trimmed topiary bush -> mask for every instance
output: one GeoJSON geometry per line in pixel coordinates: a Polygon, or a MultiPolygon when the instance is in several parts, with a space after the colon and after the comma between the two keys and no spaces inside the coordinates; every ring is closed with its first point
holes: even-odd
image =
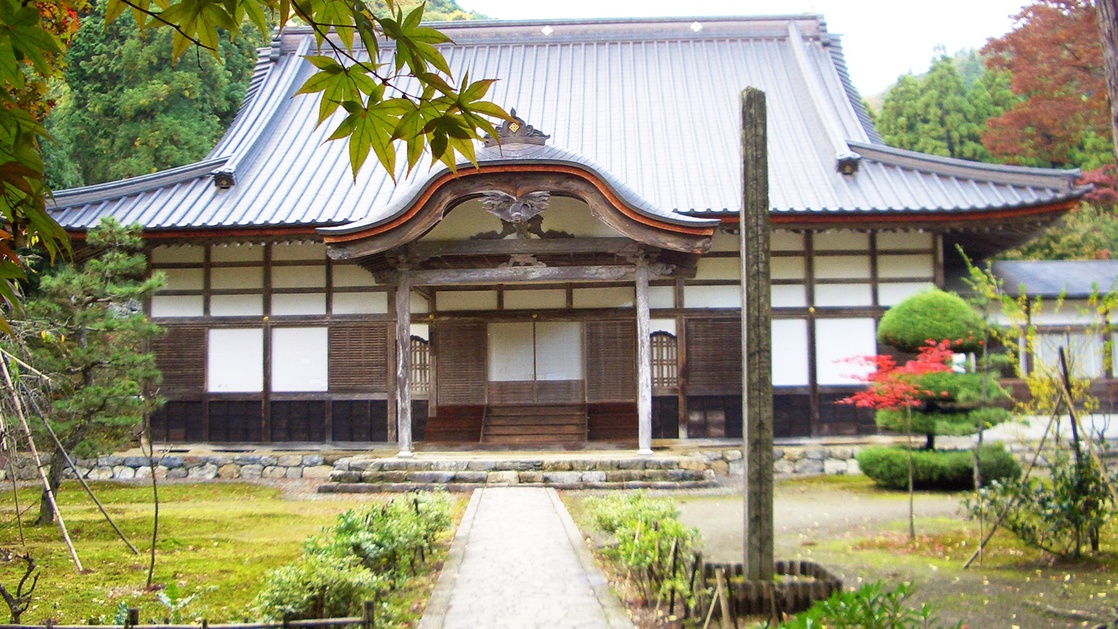
{"type": "MultiPolygon", "coordinates": [[[[913,452],[914,489],[955,491],[974,489],[973,476],[973,452],[969,450],[942,450],[938,451],[918,450],[913,452]]],[[[908,453],[903,447],[872,447],[861,450],[856,457],[862,472],[881,487],[898,490],[907,490],[908,478],[908,453]]],[[[1019,463],[1001,444],[983,445],[979,455],[980,469],[984,486],[995,480],[1002,481],[1017,478],[1021,472],[1019,463]]]]}
{"type": "Polygon", "coordinates": [[[886,311],[877,328],[877,341],[907,353],[915,353],[929,341],[949,341],[953,350],[959,352],[975,352],[981,348],[986,325],[980,316],[959,296],[937,289],[932,289],[909,297],[886,311]]]}

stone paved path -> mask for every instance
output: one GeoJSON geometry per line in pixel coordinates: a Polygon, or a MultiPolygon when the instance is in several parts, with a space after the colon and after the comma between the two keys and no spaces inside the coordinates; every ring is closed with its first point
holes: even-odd
{"type": "Polygon", "coordinates": [[[572,628],[587,629],[632,627],[624,609],[613,595],[569,515],[552,488],[482,488],[475,491],[452,546],[449,557],[420,625],[420,629],[493,628],[572,628]]]}

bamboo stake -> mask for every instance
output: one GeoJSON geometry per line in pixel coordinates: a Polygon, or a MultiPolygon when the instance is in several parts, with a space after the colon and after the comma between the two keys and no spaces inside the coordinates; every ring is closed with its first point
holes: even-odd
{"type": "MultiPolygon", "coordinates": [[[[139,554],[138,550],[133,546],[113,520],[80,473],[76,465],[62,444],[56,433],[46,420],[45,415],[38,406],[25,385],[21,381],[19,385],[23,391],[34,412],[38,415],[56,447],[57,451],[61,454],[84,490],[97,507],[110,526],[135,556],[139,554]]],[[[50,380],[45,375],[26,364],[18,361],[38,376],[50,380]]],[[[4,352],[8,357],[15,360],[11,355],[4,352]]]]}
{"type": "Polygon", "coordinates": [[[15,511],[15,516],[21,547],[26,545],[19,503],[17,479],[15,465],[16,447],[15,449],[14,441],[9,435],[7,423],[2,413],[0,413],[0,450],[4,453],[7,460],[8,474],[12,484],[13,504],[15,511]]]}
{"type": "Polygon", "coordinates": [[[5,382],[11,394],[16,413],[28,442],[29,449],[32,455],[38,473],[43,484],[44,493],[58,521],[59,529],[76,567],[79,572],[83,572],[84,570],[75,548],[66,529],[63,517],[58,507],[48,479],[44,471],[41,459],[35,446],[30,428],[26,420],[21,400],[12,382],[7,360],[0,360],[0,366],[3,372],[5,382]]]}
{"type": "MultiPolygon", "coordinates": [[[[1027,480],[1038,460],[1052,426],[1059,413],[1061,407],[1064,403],[1063,398],[1058,399],[1048,423],[1030,463],[1022,477],[1022,481],[1027,480]]],[[[1009,509],[1013,507],[1013,501],[1000,514],[986,534],[985,538],[981,540],[978,548],[971,556],[964,565],[962,569],[968,569],[984,550],[985,547],[990,541],[1004,519],[1008,514],[1009,509]]]]}
{"type": "Polygon", "coordinates": [[[721,629],[731,629],[731,618],[728,597],[727,599],[728,586],[723,568],[718,568],[715,573],[716,579],[716,586],[718,591],[720,604],[720,625],[721,629]]]}

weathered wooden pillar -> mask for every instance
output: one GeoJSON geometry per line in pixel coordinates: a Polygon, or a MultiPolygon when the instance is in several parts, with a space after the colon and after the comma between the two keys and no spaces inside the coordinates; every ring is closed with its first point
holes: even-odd
{"type": "Polygon", "coordinates": [[[652,455],[651,443],[652,435],[652,387],[649,305],[648,293],[649,287],[649,265],[645,256],[637,259],[635,272],[636,284],[636,322],[638,373],[638,454],[645,456],[652,455]]]}
{"type": "Polygon", "coordinates": [[[744,570],[746,579],[770,581],[773,577],[774,566],[773,545],[773,424],[772,391],[770,238],[767,151],[767,119],[765,96],[759,89],[747,88],[742,95],[743,207],[739,219],[742,268],[743,302],[742,307],[743,413],[745,504],[744,570]]]}
{"type": "Polygon", "coordinates": [[[411,283],[408,269],[402,268],[396,274],[395,308],[396,330],[395,338],[397,365],[395,384],[396,388],[396,397],[397,438],[399,446],[399,457],[412,457],[412,424],[410,382],[410,303],[411,283]]]}

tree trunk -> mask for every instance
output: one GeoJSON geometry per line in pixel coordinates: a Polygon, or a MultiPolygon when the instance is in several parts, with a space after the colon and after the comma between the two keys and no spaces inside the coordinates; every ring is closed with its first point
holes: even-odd
{"type": "MultiPolygon", "coordinates": [[[[59,487],[61,483],[62,475],[65,468],[65,457],[56,447],[52,452],[48,469],[48,480],[51,492],[57,497],[59,487]]],[[[54,524],[54,514],[49,500],[44,490],[40,503],[40,509],[38,518],[36,524],[40,526],[54,524]]]]}
{"type": "Polygon", "coordinates": [[[1097,26],[1103,57],[1107,91],[1110,110],[1110,121],[1116,161],[1118,158],[1118,0],[1096,0],[1095,5],[1097,26]]]}

